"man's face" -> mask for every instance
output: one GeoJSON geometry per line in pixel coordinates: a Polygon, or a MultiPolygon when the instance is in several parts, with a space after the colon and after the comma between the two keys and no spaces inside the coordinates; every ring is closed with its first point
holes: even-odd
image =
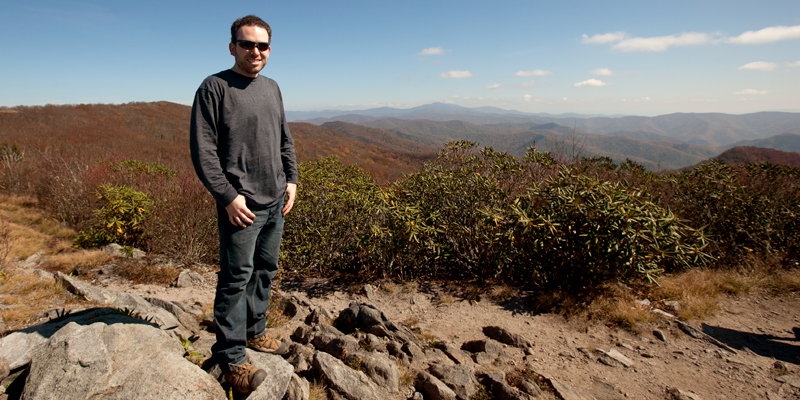
{"type": "MultiPolygon", "coordinates": [[[[249,50],[244,49],[239,43],[230,43],[229,48],[231,55],[235,57],[235,64],[232,70],[238,73],[250,77],[255,78],[264,67],[266,65],[271,47],[264,51],[260,51],[257,46],[249,50]]],[[[263,43],[269,42],[270,38],[265,28],[254,26],[242,26],[237,33],[237,39],[263,43]]]]}

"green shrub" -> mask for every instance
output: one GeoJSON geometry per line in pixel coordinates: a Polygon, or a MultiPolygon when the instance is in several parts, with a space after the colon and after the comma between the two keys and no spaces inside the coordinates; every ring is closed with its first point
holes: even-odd
{"type": "Polygon", "coordinates": [[[152,200],[147,194],[133,189],[127,186],[116,186],[102,183],[96,191],[98,208],[94,212],[94,222],[92,227],[80,233],[76,242],[78,246],[95,245],[101,245],[106,243],[113,242],[123,245],[135,246],[140,247],[144,245],[145,233],[142,228],[142,224],[147,216],[151,212],[152,200]]]}
{"type": "Polygon", "coordinates": [[[158,175],[162,175],[168,177],[174,177],[178,173],[175,171],[170,169],[164,165],[157,163],[152,163],[135,160],[124,160],[116,163],[110,163],[110,166],[113,171],[125,170],[130,174],[143,174],[151,176],[158,175]]]}
{"type": "Polygon", "coordinates": [[[512,275],[517,282],[535,281],[544,286],[579,289],[610,280],[648,279],[652,281],[664,271],[675,271],[703,265],[711,259],[703,250],[706,244],[702,231],[691,228],[667,209],[661,207],[644,191],[632,188],[622,183],[598,180],[579,173],[572,167],[563,167],[558,176],[532,186],[528,194],[515,199],[505,220],[507,243],[503,246],[515,271],[512,275]]]}
{"type": "Polygon", "coordinates": [[[446,143],[435,161],[425,165],[421,171],[407,176],[395,184],[387,222],[388,231],[392,233],[394,239],[392,252],[397,263],[395,267],[401,275],[458,278],[491,277],[499,274],[498,257],[503,253],[497,243],[497,223],[487,211],[503,206],[517,189],[526,182],[523,165],[511,156],[488,148],[476,151],[477,143],[465,141],[446,143]]]}
{"type": "Polygon", "coordinates": [[[800,233],[798,219],[800,212],[800,169],[763,163],[740,166],[731,166],[715,160],[688,171],[663,177],[668,184],[666,189],[671,207],[682,217],[696,226],[704,226],[711,243],[711,253],[720,259],[722,265],[734,265],[742,260],[749,253],[771,254],[786,253],[788,258],[797,261],[800,247],[800,233]]]}
{"type": "Polygon", "coordinates": [[[298,168],[300,179],[294,208],[286,218],[281,257],[283,265],[299,271],[314,271],[325,274],[333,269],[349,272],[368,272],[372,269],[379,269],[374,255],[367,250],[375,245],[368,242],[374,238],[370,228],[379,225],[377,221],[383,214],[380,209],[385,197],[383,189],[366,173],[355,165],[343,166],[335,157],[300,164],[298,168]]]}

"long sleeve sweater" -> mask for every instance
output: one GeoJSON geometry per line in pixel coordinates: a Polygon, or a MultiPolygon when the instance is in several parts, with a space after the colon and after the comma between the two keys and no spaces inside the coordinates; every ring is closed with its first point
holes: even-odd
{"type": "Polygon", "coordinates": [[[248,203],[264,206],[272,206],[284,197],[287,182],[298,183],[298,177],[294,145],[284,113],[282,97],[277,82],[260,75],[253,79],[228,70],[207,77],[196,92],[192,109],[190,133],[190,146],[192,161],[197,175],[218,203],[223,207],[229,204],[240,194],[246,197],[248,203]]]}

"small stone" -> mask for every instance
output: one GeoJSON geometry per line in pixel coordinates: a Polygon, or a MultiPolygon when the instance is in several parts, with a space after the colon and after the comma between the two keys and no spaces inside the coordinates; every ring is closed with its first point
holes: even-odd
{"type": "Polygon", "coordinates": [[[193,287],[204,282],[204,278],[196,272],[189,270],[184,269],[180,273],[175,281],[174,286],[180,288],[186,288],[193,287]]]}
{"type": "Polygon", "coordinates": [[[368,284],[364,284],[363,291],[368,300],[374,300],[375,294],[375,289],[372,285],[368,284]]]}
{"type": "Polygon", "coordinates": [[[675,316],[662,310],[658,309],[654,309],[650,312],[652,312],[663,317],[672,320],[670,319],[675,319],[675,316]]]}
{"type": "Polygon", "coordinates": [[[621,343],[617,343],[617,346],[620,347],[627,349],[627,350],[634,351],[634,347],[628,344],[624,343],[619,342],[621,343]]]}
{"type": "Polygon", "coordinates": [[[680,311],[681,309],[681,305],[679,301],[664,301],[664,305],[675,311],[680,311]]]}
{"type": "Polygon", "coordinates": [[[701,400],[701,398],[697,395],[692,392],[683,390],[676,388],[671,388],[667,387],[667,392],[671,397],[672,400],[701,400]]]}
{"type": "Polygon", "coordinates": [[[640,300],[636,300],[635,303],[639,308],[646,308],[650,306],[651,302],[647,299],[644,299],[640,300]]]}
{"type": "Polygon", "coordinates": [[[654,337],[664,342],[666,342],[666,337],[664,333],[661,330],[655,329],[653,332],[654,337]]]}

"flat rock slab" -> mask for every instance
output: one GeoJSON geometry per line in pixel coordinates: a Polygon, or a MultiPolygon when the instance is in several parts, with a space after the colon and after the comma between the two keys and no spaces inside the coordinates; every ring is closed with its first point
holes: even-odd
{"type": "Polygon", "coordinates": [[[154,323],[162,329],[170,329],[175,331],[185,337],[191,336],[192,332],[182,325],[176,316],[167,310],[158,306],[152,304],[140,296],[129,294],[124,292],[105,290],[59,272],[56,277],[70,292],[83,297],[87,300],[103,304],[111,305],[115,308],[123,310],[128,310],[131,314],[154,323]]]}
{"type": "Polygon", "coordinates": [[[553,378],[550,378],[549,381],[553,387],[556,393],[561,399],[566,400],[595,400],[595,398],[576,389],[568,385],[564,384],[553,378]]]}
{"type": "Polygon", "coordinates": [[[799,376],[791,375],[784,375],[774,378],[779,382],[784,383],[796,388],[800,389],[800,378],[799,376]]]}

